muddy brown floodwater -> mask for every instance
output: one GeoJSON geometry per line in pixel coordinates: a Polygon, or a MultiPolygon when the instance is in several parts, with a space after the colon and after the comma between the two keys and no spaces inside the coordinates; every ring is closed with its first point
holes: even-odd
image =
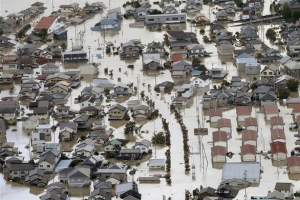
{"type": "MultiPolygon", "coordinates": [[[[221,180],[222,170],[222,165],[212,165],[210,153],[211,143],[211,132],[216,130],[215,125],[206,123],[207,115],[200,108],[201,123],[202,127],[210,127],[208,136],[203,136],[203,142],[208,162],[200,162],[200,154],[193,154],[190,158],[190,164],[195,163],[197,176],[193,179],[191,174],[185,174],[183,160],[183,150],[182,135],[179,125],[174,118],[169,109],[171,98],[169,94],[157,95],[154,91],[142,86],[143,83],[154,85],[167,80],[175,81],[167,70],[154,76],[141,71],[142,67],[141,59],[134,61],[120,61],[119,57],[105,55],[103,59],[96,59],[95,54],[103,53],[96,48],[100,45],[104,43],[103,34],[96,32],[91,32],[90,28],[101,19],[101,13],[81,24],[76,27],[77,32],[86,31],[82,41],[75,41],[75,26],[68,26],[68,47],[72,47],[72,42],[83,45],[86,52],[91,46],[91,56],[96,63],[101,63],[99,77],[105,77],[103,69],[107,67],[114,74],[112,78],[115,83],[119,76],[124,83],[136,82],[138,75],[140,79],[140,89],[155,102],[155,106],[163,116],[170,123],[171,139],[171,170],[172,186],[167,186],[163,178],[160,184],[139,184],[139,190],[144,200],[161,199],[163,195],[176,200],[184,200],[184,191],[206,186],[217,187],[221,180]],[[134,64],[134,70],[128,69],[127,64],[134,64]],[[127,75],[123,74],[127,71],[127,75]]],[[[259,187],[251,187],[247,189],[248,198],[252,196],[266,195],[267,192],[274,189],[276,181],[286,181],[295,183],[295,189],[299,189],[298,177],[290,177],[286,172],[285,166],[280,166],[277,171],[276,163],[258,156],[256,160],[260,160],[264,169],[259,187]]],[[[140,39],[144,45],[154,41],[163,41],[163,32],[150,32],[145,28],[129,28],[129,24],[135,20],[122,20],[122,30],[118,32],[106,32],[105,40],[113,42],[116,47],[131,39],[140,39]]],[[[8,182],[0,173],[0,200],[17,199],[31,200],[38,199],[44,189],[8,182]]],[[[213,52],[211,57],[203,59],[203,63],[209,68],[213,67],[223,67],[229,70],[228,80],[233,76],[238,74],[232,58],[218,56],[215,44],[203,44],[207,52],[213,52]]],[[[187,107],[181,110],[185,124],[189,132],[189,144],[195,152],[199,151],[198,137],[193,135],[193,129],[197,127],[196,96],[189,103],[187,107]]],[[[15,143],[27,161],[33,155],[25,147],[29,142],[29,136],[26,131],[22,131],[22,125],[19,121],[15,127],[10,127],[7,133],[7,140],[15,143]]],[[[223,116],[232,120],[233,130],[232,137],[229,141],[229,150],[235,154],[228,162],[240,161],[240,153],[241,137],[235,130],[237,126],[235,118],[235,109],[228,108],[223,111],[223,116]]],[[[269,150],[270,134],[270,128],[259,108],[253,108],[252,117],[257,117],[259,122],[259,130],[258,151],[269,150]]],[[[0,15],[5,16],[11,13],[18,12],[30,6],[35,0],[0,0],[0,15]]],[[[144,138],[150,140],[154,132],[162,131],[161,119],[159,118],[145,123],[142,129],[150,132],[132,136],[128,147],[132,146],[136,140],[144,138]]],[[[293,133],[289,131],[288,124],[292,122],[291,109],[280,105],[280,115],[284,117],[288,151],[290,152],[294,146],[294,140],[293,133]]],[[[81,86],[73,91],[67,104],[71,105],[73,109],[79,109],[78,104],[74,104],[73,100],[85,86],[89,86],[93,76],[82,78],[81,86]]],[[[134,177],[129,176],[128,180],[135,180],[140,176],[146,176],[150,174],[165,173],[161,171],[149,171],[146,161],[138,165],[138,170],[134,177]]],[[[69,188],[73,200],[89,196],[90,188],[69,188]]],[[[114,138],[125,138],[123,131],[124,122],[105,122],[115,129],[114,138]]],[[[57,10],[60,5],[75,2],[75,0],[53,0],[54,10],[57,10]]],[[[157,147],[156,158],[165,158],[166,147],[157,147]]],[[[110,9],[120,6],[127,0],[110,0],[110,9]]],[[[52,12],[52,0],[43,1],[48,9],[44,13],[45,17],[52,12]]],[[[207,15],[217,7],[202,6],[200,11],[207,15]]],[[[64,65],[59,63],[62,71],[76,69],[77,65],[64,65]]],[[[195,93],[200,103],[201,97],[210,88],[204,88],[195,93]]],[[[224,25],[233,33],[239,31],[240,26],[224,25]]],[[[2,87],[1,97],[11,95],[8,88],[2,87]]],[[[266,0],[263,14],[269,14],[269,9],[270,0],[266,0]]],[[[74,147],[74,142],[63,142],[63,148],[70,148],[74,147]]],[[[200,28],[197,26],[196,30],[200,43],[202,43],[202,37],[199,33],[200,28]]],[[[244,191],[240,191],[236,199],[244,199],[244,191]]],[[[58,134],[57,130],[52,135],[51,141],[57,140],[58,134]]],[[[191,28],[188,24],[183,28],[189,31],[195,31],[195,27],[191,28]]],[[[76,0],[82,8],[87,0],[76,0]]],[[[15,84],[16,90],[13,95],[17,95],[21,85],[15,84]]],[[[265,25],[264,31],[277,24],[265,25]]],[[[213,81],[210,87],[220,83],[220,81],[213,81]]],[[[78,137],[88,134],[85,132],[79,132],[78,137]]],[[[105,0],[104,2],[108,8],[109,1],[105,0]]],[[[21,102],[25,108],[28,102],[21,102]]],[[[58,122],[49,119],[50,124],[58,122]]],[[[265,43],[270,46],[269,42],[264,38],[265,43]]],[[[37,22],[41,16],[31,22],[37,22]]],[[[210,27],[205,27],[207,34],[210,27]]],[[[244,76],[248,81],[251,77],[244,76]]],[[[55,176],[52,181],[58,180],[55,176]]],[[[175,29],[178,25],[171,26],[175,29]]],[[[213,13],[210,19],[214,19],[213,13]]],[[[10,53],[4,50],[4,54],[10,53]]],[[[131,99],[137,99],[134,95],[131,99]]],[[[11,34],[9,37],[14,38],[11,34]]]]}

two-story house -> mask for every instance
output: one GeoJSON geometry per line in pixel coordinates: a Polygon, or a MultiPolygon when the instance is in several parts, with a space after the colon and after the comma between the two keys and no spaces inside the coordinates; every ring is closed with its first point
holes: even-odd
{"type": "Polygon", "coordinates": [[[129,96],[127,95],[132,95],[132,90],[125,84],[121,83],[117,83],[114,87],[114,94],[118,96],[118,95],[129,96]]]}
{"type": "Polygon", "coordinates": [[[47,35],[53,33],[54,31],[59,29],[63,27],[65,25],[61,22],[59,17],[52,16],[48,16],[50,17],[42,17],[39,22],[38,22],[34,28],[34,32],[38,32],[40,33],[44,31],[47,35]]]}
{"type": "Polygon", "coordinates": [[[121,50],[120,55],[121,59],[138,59],[140,54],[140,48],[133,43],[134,42],[128,42],[124,43],[121,47],[121,50]]]}
{"type": "Polygon", "coordinates": [[[141,154],[146,153],[148,153],[152,151],[151,146],[151,141],[144,139],[140,141],[135,143],[136,144],[132,147],[135,149],[139,149],[141,154]]]}
{"type": "Polygon", "coordinates": [[[77,12],[80,10],[79,5],[79,4],[75,2],[73,3],[72,3],[68,5],[60,5],[60,7],[61,13],[65,14],[69,14],[77,12]]]}
{"type": "Polygon", "coordinates": [[[1,66],[3,71],[8,71],[12,73],[13,73],[18,70],[19,66],[19,56],[17,55],[6,55],[2,57],[1,66]]]}

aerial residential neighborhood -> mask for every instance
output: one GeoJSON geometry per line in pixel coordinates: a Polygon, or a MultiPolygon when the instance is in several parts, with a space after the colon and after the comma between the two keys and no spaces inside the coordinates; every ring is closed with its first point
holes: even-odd
{"type": "Polygon", "coordinates": [[[84,200],[151,200],[156,199],[169,200],[274,199],[279,200],[300,198],[300,98],[299,94],[300,8],[298,1],[222,0],[197,0],[177,1],[173,0],[101,1],[70,0],[37,2],[33,0],[11,1],[2,0],[0,4],[0,186],[0,199],[84,200]]]}

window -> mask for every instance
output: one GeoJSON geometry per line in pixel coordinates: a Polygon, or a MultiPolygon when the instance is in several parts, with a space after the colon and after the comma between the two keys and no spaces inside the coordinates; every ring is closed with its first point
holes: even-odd
{"type": "Polygon", "coordinates": [[[272,72],[269,72],[269,75],[272,75],[272,72]]]}
{"type": "Polygon", "coordinates": [[[178,18],[172,18],[172,20],[178,20],[178,18]]]}
{"type": "Polygon", "coordinates": [[[21,174],[25,174],[25,171],[21,171],[21,174]]]}
{"type": "Polygon", "coordinates": [[[47,167],[50,167],[50,165],[47,165],[47,167]]]}
{"type": "Polygon", "coordinates": [[[39,167],[43,167],[43,165],[39,165],[39,167]]]}
{"type": "Polygon", "coordinates": [[[265,75],[267,75],[267,72],[262,73],[265,75]]]}

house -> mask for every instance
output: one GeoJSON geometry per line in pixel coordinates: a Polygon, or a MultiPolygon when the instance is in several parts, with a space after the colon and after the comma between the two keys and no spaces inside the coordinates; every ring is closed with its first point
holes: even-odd
{"type": "Polygon", "coordinates": [[[222,69],[224,68],[211,68],[213,69],[209,70],[208,75],[210,75],[212,79],[223,79],[227,76],[228,72],[229,71],[222,69]]]}
{"type": "Polygon", "coordinates": [[[224,181],[232,179],[241,179],[249,182],[252,184],[256,184],[260,182],[261,172],[260,173],[261,167],[260,163],[256,162],[226,162],[228,163],[224,163],[222,173],[222,181],[224,181]],[[246,175],[245,173],[246,171],[246,175]]]}
{"type": "Polygon", "coordinates": [[[272,155],[272,159],[278,161],[286,160],[287,158],[287,151],[286,144],[283,142],[279,142],[278,141],[270,143],[272,155]]]}
{"type": "Polygon", "coordinates": [[[297,77],[299,76],[300,68],[300,63],[292,60],[293,61],[289,61],[284,64],[283,67],[286,74],[292,76],[297,77]]]}
{"type": "Polygon", "coordinates": [[[61,131],[60,129],[59,135],[59,139],[63,141],[69,141],[73,140],[76,136],[77,132],[76,134],[76,131],[68,127],[64,127],[61,131]]]}
{"type": "Polygon", "coordinates": [[[237,121],[240,122],[244,122],[245,120],[245,118],[247,118],[251,117],[251,114],[252,110],[250,106],[238,106],[236,107],[237,121]]]}
{"type": "Polygon", "coordinates": [[[271,124],[271,129],[284,129],[284,125],[285,125],[283,118],[280,116],[274,116],[270,118],[271,124]]]}
{"type": "Polygon", "coordinates": [[[186,14],[182,13],[176,13],[172,14],[157,14],[151,15],[147,14],[145,17],[145,21],[146,25],[159,24],[164,24],[181,23],[186,23],[187,18],[186,14]]]}
{"type": "Polygon", "coordinates": [[[60,5],[60,10],[62,14],[69,14],[77,12],[80,10],[79,5],[80,4],[73,2],[75,3],[72,3],[68,5],[60,5]]]}
{"type": "Polygon", "coordinates": [[[270,117],[279,116],[279,110],[277,105],[264,105],[264,109],[265,115],[266,120],[270,120],[272,118],[270,117]]]}
{"type": "Polygon", "coordinates": [[[109,141],[104,144],[104,151],[107,152],[114,152],[112,153],[119,151],[121,148],[122,143],[118,140],[116,139],[112,139],[114,140],[109,141]]]}
{"type": "Polygon", "coordinates": [[[203,45],[199,44],[190,44],[186,46],[186,48],[188,52],[188,57],[191,58],[197,57],[204,56],[204,54],[205,54],[203,45]]]}
{"type": "Polygon", "coordinates": [[[5,33],[9,33],[14,32],[12,31],[16,28],[17,24],[17,20],[16,20],[12,18],[6,18],[8,19],[4,19],[0,24],[0,27],[3,31],[5,33]]]}
{"type": "Polygon", "coordinates": [[[152,41],[154,42],[149,43],[146,48],[146,52],[149,53],[158,53],[162,56],[161,57],[165,56],[165,53],[166,51],[163,45],[161,44],[163,43],[152,41]]]}
{"type": "Polygon", "coordinates": [[[121,50],[120,55],[121,59],[138,59],[139,57],[140,52],[140,48],[133,43],[134,42],[126,42],[126,44],[125,42],[121,48],[121,50]]]}
{"type": "Polygon", "coordinates": [[[173,100],[171,96],[172,101],[172,105],[177,105],[186,106],[188,102],[189,99],[185,97],[184,97],[176,96],[178,97],[173,97],[173,100]]]}
{"type": "Polygon", "coordinates": [[[284,142],[285,144],[286,138],[285,133],[283,129],[277,129],[275,128],[271,130],[271,138],[272,142],[278,142],[276,141],[280,142],[284,142]]]}
{"type": "Polygon", "coordinates": [[[31,57],[19,57],[19,65],[21,69],[32,69],[34,66],[34,59],[31,57]]]}
{"type": "Polygon", "coordinates": [[[211,152],[212,162],[217,163],[222,163],[226,162],[226,155],[227,151],[226,147],[220,146],[214,146],[212,147],[211,148],[211,152]]]}
{"type": "Polygon", "coordinates": [[[119,197],[123,194],[130,190],[132,190],[138,192],[138,186],[134,181],[132,182],[124,183],[117,185],[116,186],[116,196],[119,197]]]}
{"type": "Polygon", "coordinates": [[[64,28],[59,28],[61,29],[58,29],[53,32],[53,39],[56,40],[60,40],[58,41],[63,40],[67,40],[68,36],[68,30],[64,28]]]}
{"type": "Polygon", "coordinates": [[[80,109],[90,106],[98,106],[100,101],[100,98],[95,97],[95,95],[93,93],[93,88],[92,88],[89,93],[88,95],[88,91],[84,91],[87,93],[85,94],[82,93],[83,97],[78,100],[78,103],[80,107],[80,109]]]}
{"type": "Polygon", "coordinates": [[[107,12],[107,18],[110,19],[117,19],[121,17],[122,16],[121,7],[116,7],[118,8],[109,9],[107,12]]]}
{"type": "Polygon", "coordinates": [[[64,24],[60,22],[60,18],[58,17],[51,16],[47,17],[42,17],[39,22],[35,25],[34,30],[36,32],[41,32],[45,30],[47,31],[46,33],[47,35],[53,33],[54,31],[59,29],[63,27],[64,25],[64,24]]]}
{"type": "Polygon", "coordinates": [[[142,195],[136,191],[132,189],[129,190],[120,195],[120,198],[123,199],[133,199],[140,200],[142,199],[142,195]]]}
{"type": "Polygon", "coordinates": [[[58,161],[56,157],[52,154],[47,154],[42,157],[41,157],[37,163],[38,165],[38,169],[45,171],[47,173],[51,173],[53,172],[58,161]]]}
{"type": "Polygon", "coordinates": [[[15,75],[11,74],[0,74],[0,84],[12,84],[13,82],[13,76],[15,75]]]}
{"type": "Polygon", "coordinates": [[[50,85],[50,87],[53,86],[58,83],[62,81],[64,81],[68,83],[70,83],[70,79],[71,77],[62,73],[57,73],[55,74],[51,74],[47,76],[45,81],[44,85],[49,87],[50,85]]]}
{"type": "Polygon", "coordinates": [[[251,130],[243,130],[242,133],[242,144],[244,145],[248,145],[257,146],[257,140],[258,136],[257,131],[251,130]]]}
{"type": "Polygon", "coordinates": [[[51,62],[47,63],[46,63],[41,66],[42,71],[41,69],[42,74],[47,74],[45,75],[51,74],[55,74],[60,72],[59,66],[58,66],[51,62]]]}
{"type": "Polygon", "coordinates": [[[148,139],[144,139],[140,141],[135,143],[136,144],[132,147],[135,149],[139,149],[141,154],[145,154],[143,153],[148,154],[150,152],[152,152],[151,145],[151,141],[147,140],[148,139]]]}
{"type": "Polygon", "coordinates": [[[280,192],[276,191],[272,191],[274,192],[269,192],[266,197],[268,198],[266,199],[271,199],[282,200],[286,199],[284,198],[284,194],[280,192]]]}
{"type": "MultiPolygon", "coordinates": [[[[216,189],[215,194],[217,196],[220,198],[225,199],[234,199],[237,195],[239,191],[240,190],[232,189],[234,188],[230,185],[226,184],[223,184],[221,185],[216,189]]],[[[224,166],[223,167],[224,169],[224,166]]]]}
{"type": "Polygon", "coordinates": [[[213,133],[212,131],[213,142],[213,146],[221,146],[227,148],[227,140],[228,140],[226,132],[220,131],[214,131],[213,133]]]}
{"type": "Polygon", "coordinates": [[[244,118],[245,123],[245,127],[247,130],[251,130],[258,131],[258,123],[256,118],[250,117],[246,117],[248,118],[244,118]]]}
{"type": "Polygon", "coordinates": [[[143,68],[146,70],[156,70],[160,68],[161,66],[161,55],[158,53],[143,53],[143,68]]]}
{"type": "Polygon", "coordinates": [[[109,112],[109,120],[116,119],[123,119],[127,112],[127,111],[126,107],[125,107],[120,104],[116,104],[114,105],[110,108],[108,112],[109,112]]]}
{"type": "Polygon", "coordinates": [[[176,8],[174,7],[176,6],[171,5],[167,5],[167,6],[163,8],[163,14],[177,14],[178,12],[176,8]]]}
{"type": "Polygon", "coordinates": [[[222,118],[223,114],[222,116],[222,112],[221,108],[216,108],[216,107],[214,108],[210,108],[209,113],[210,118],[210,122],[218,122],[218,120],[222,118]]]}
{"type": "Polygon", "coordinates": [[[221,41],[223,42],[219,42],[217,45],[217,50],[219,55],[220,54],[222,56],[231,56],[233,54],[235,47],[230,43],[232,42],[226,41],[221,41]]]}
{"type": "Polygon", "coordinates": [[[39,118],[36,116],[31,116],[27,118],[27,116],[22,123],[23,128],[26,129],[35,129],[39,124],[39,118]]]}
{"type": "Polygon", "coordinates": [[[2,143],[6,142],[6,126],[3,120],[4,119],[0,119],[0,144],[4,144],[2,143]]]}
{"type": "Polygon", "coordinates": [[[194,19],[192,19],[196,21],[196,24],[203,25],[201,24],[207,25],[211,22],[210,21],[208,17],[205,17],[207,16],[203,13],[197,13],[194,19]]]}
{"type": "MultiPolygon", "coordinates": [[[[186,82],[188,83],[184,83],[180,84],[180,88],[177,91],[177,96],[183,97],[185,98],[189,98],[193,96],[194,92],[194,88],[190,81],[186,82]]],[[[176,86],[178,85],[176,84],[175,84],[176,86]]]]}
{"type": "Polygon", "coordinates": [[[33,150],[37,150],[37,145],[41,144],[45,144],[46,138],[45,133],[40,133],[32,132],[31,137],[31,143],[33,150]]]}
{"type": "Polygon", "coordinates": [[[52,132],[51,127],[52,129],[52,125],[48,124],[40,124],[34,129],[36,129],[38,133],[45,133],[46,136],[50,136],[52,132]]]}
{"type": "Polygon", "coordinates": [[[250,145],[251,144],[246,144],[241,146],[241,158],[243,162],[255,162],[256,160],[256,146],[250,145]]]}
{"type": "Polygon", "coordinates": [[[189,75],[191,73],[192,67],[192,62],[184,60],[179,61],[175,62],[172,64],[172,68],[171,72],[172,76],[180,77],[189,75]]]}
{"type": "Polygon", "coordinates": [[[9,170],[9,174],[10,178],[15,179],[13,178],[25,179],[25,178],[29,173],[30,171],[34,169],[34,168],[33,164],[29,163],[10,163],[9,170]]]}
{"type": "Polygon", "coordinates": [[[17,101],[11,100],[7,100],[9,101],[0,101],[0,116],[7,120],[11,120],[15,119],[16,114],[19,110],[20,106],[19,107],[19,102],[17,101]]]}
{"type": "Polygon", "coordinates": [[[137,149],[121,149],[117,158],[119,159],[130,160],[135,160],[140,159],[142,154],[141,153],[140,149],[139,148],[137,149]]]}
{"type": "Polygon", "coordinates": [[[101,157],[103,156],[92,155],[94,156],[90,156],[85,159],[82,164],[82,166],[90,168],[92,173],[96,171],[97,171],[98,168],[101,167],[103,158],[101,157]]]}
{"type": "Polygon", "coordinates": [[[277,95],[274,93],[276,92],[270,91],[268,93],[264,94],[260,94],[258,99],[260,103],[261,106],[268,105],[276,105],[277,101],[277,95]]]}
{"type": "Polygon", "coordinates": [[[25,181],[31,185],[42,187],[45,187],[48,183],[48,177],[43,173],[45,172],[37,168],[36,168],[32,170],[31,170],[27,176],[26,175],[25,181]]]}
{"type": "Polygon", "coordinates": [[[232,127],[231,120],[226,118],[222,118],[217,121],[218,125],[218,129],[219,131],[223,131],[227,133],[229,135],[231,135],[232,131],[232,127]]]}
{"type": "Polygon", "coordinates": [[[274,84],[274,85],[277,90],[280,89],[287,89],[287,81],[293,79],[295,79],[291,76],[287,75],[283,75],[278,78],[276,80],[274,84]]]}
{"type": "Polygon", "coordinates": [[[94,190],[99,190],[99,189],[105,192],[107,192],[111,194],[112,190],[112,183],[108,181],[101,181],[100,179],[95,181],[94,180],[93,186],[94,190]]]}
{"type": "Polygon", "coordinates": [[[164,171],[165,167],[165,159],[149,159],[148,165],[149,169],[157,169],[162,168],[164,171]]]}
{"type": "Polygon", "coordinates": [[[112,194],[101,189],[94,189],[90,194],[89,198],[90,200],[105,199],[111,199],[112,194]]]}
{"type": "Polygon", "coordinates": [[[132,95],[132,90],[125,84],[121,83],[117,83],[114,87],[114,94],[117,95],[121,95],[125,96],[132,95]]]}
{"type": "Polygon", "coordinates": [[[245,49],[238,49],[233,51],[233,57],[235,58],[244,53],[245,53],[251,56],[255,56],[255,53],[253,49],[247,48],[245,49]]]}
{"type": "Polygon", "coordinates": [[[93,145],[85,144],[87,145],[81,145],[83,146],[76,147],[75,152],[76,155],[79,156],[86,158],[87,157],[94,155],[95,150],[95,146],[93,145]]]}
{"type": "Polygon", "coordinates": [[[261,65],[259,63],[255,62],[251,63],[246,63],[245,66],[244,65],[246,75],[256,75],[260,74],[261,69],[261,65]]]}
{"type": "Polygon", "coordinates": [[[293,104],[292,107],[293,108],[292,112],[294,119],[297,119],[298,116],[300,116],[300,104],[293,104]]]}
{"type": "Polygon", "coordinates": [[[96,144],[102,145],[106,143],[113,132],[113,130],[111,129],[105,130],[105,128],[103,129],[97,129],[92,131],[88,136],[88,137],[96,142],[96,144]]]}
{"type": "Polygon", "coordinates": [[[227,10],[222,10],[220,11],[219,11],[215,13],[216,17],[216,20],[219,21],[224,21],[228,20],[228,15],[226,11],[227,10]]]}
{"type": "Polygon", "coordinates": [[[100,178],[104,178],[106,179],[112,176],[112,175],[116,175],[120,178],[116,178],[121,180],[122,181],[125,180],[127,176],[126,171],[127,173],[128,166],[125,164],[121,164],[117,163],[117,164],[112,165],[106,168],[102,168],[98,169],[96,173],[93,173],[99,175],[100,178]]]}
{"type": "Polygon", "coordinates": [[[81,129],[83,130],[90,129],[92,126],[92,122],[89,118],[91,117],[89,115],[79,114],[81,115],[77,115],[73,120],[73,122],[77,123],[77,129],[81,129]]]}
{"type": "Polygon", "coordinates": [[[300,157],[296,156],[290,156],[292,157],[288,157],[287,160],[287,168],[290,174],[296,174],[300,173],[300,157]]]}
{"type": "Polygon", "coordinates": [[[119,22],[119,20],[117,19],[105,18],[101,20],[100,21],[100,22],[95,25],[97,26],[92,27],[91,30],[94,31],[119,31],[121,28],[119,22]]]}
{"type": "Polygon", "coordinates": [[[217,190],[211,187],[207,187],[202,189],[201,189],[198,194],[198,196],[199,200],[203,200],[208,197],[216,197],[215,192],[217,190]]]}
{"type": "Polygon", "coordinates": [[[94,116],[98,116],[100,111],[97,107],[93,106],[88,106],[84,107],[80,109],[80,113],[84,115],[94,116]]]}
{"type": "MultiPolygon", "coordinates": [[[[246,67],[245,67],[247,63],[249,65],[250,64],[254,66],[258,65],[256,64],[257,62],[256,58],[246,53],[243,53],[235,58],[236,66],[238,67],[238,71],[245,72],[246,67]]],[[[255,71],[257,71],[256,69],[255,71]]]]}
{"type": "Polygon", "coordinates": [[[146,119],[151,116],[152,112],[153,111],[151,107],[144,105],[140,105],[133,108],[133,117],[136,118],[142,119],[146,119]]]}
{"type": "Polygon", "coordinates": [[[7,71],[13,73],[18,70],[19,66],[19,56],[17,55],[6,55],[2,57],[1,64],[1,68],[2,66],[3,71],[7,71]]]}
{"type": "Polygon", "coordinates": [[[206,75],[200,75],[196,77],[191,80],[191,84],[195,87],[201,88],[206,87],[210,85],[210,76],[206,75]]]}
{"type": "Polygon", "coordinates": [[[74,169],[68,173],[67,178],[68,185],[71,187],[82,187],[86,186],[90,184],[90,169],[85,167],[79,167],[74,169]]]}
{"type": "Polygon", "coordinates": [[[40,121],[41,120],[45,120],[48,119],[49,115],[49,109],[46,107],[37,107],[39,108],[34,108],[33,111],[33,115],[38,117],[40,121]]]}

